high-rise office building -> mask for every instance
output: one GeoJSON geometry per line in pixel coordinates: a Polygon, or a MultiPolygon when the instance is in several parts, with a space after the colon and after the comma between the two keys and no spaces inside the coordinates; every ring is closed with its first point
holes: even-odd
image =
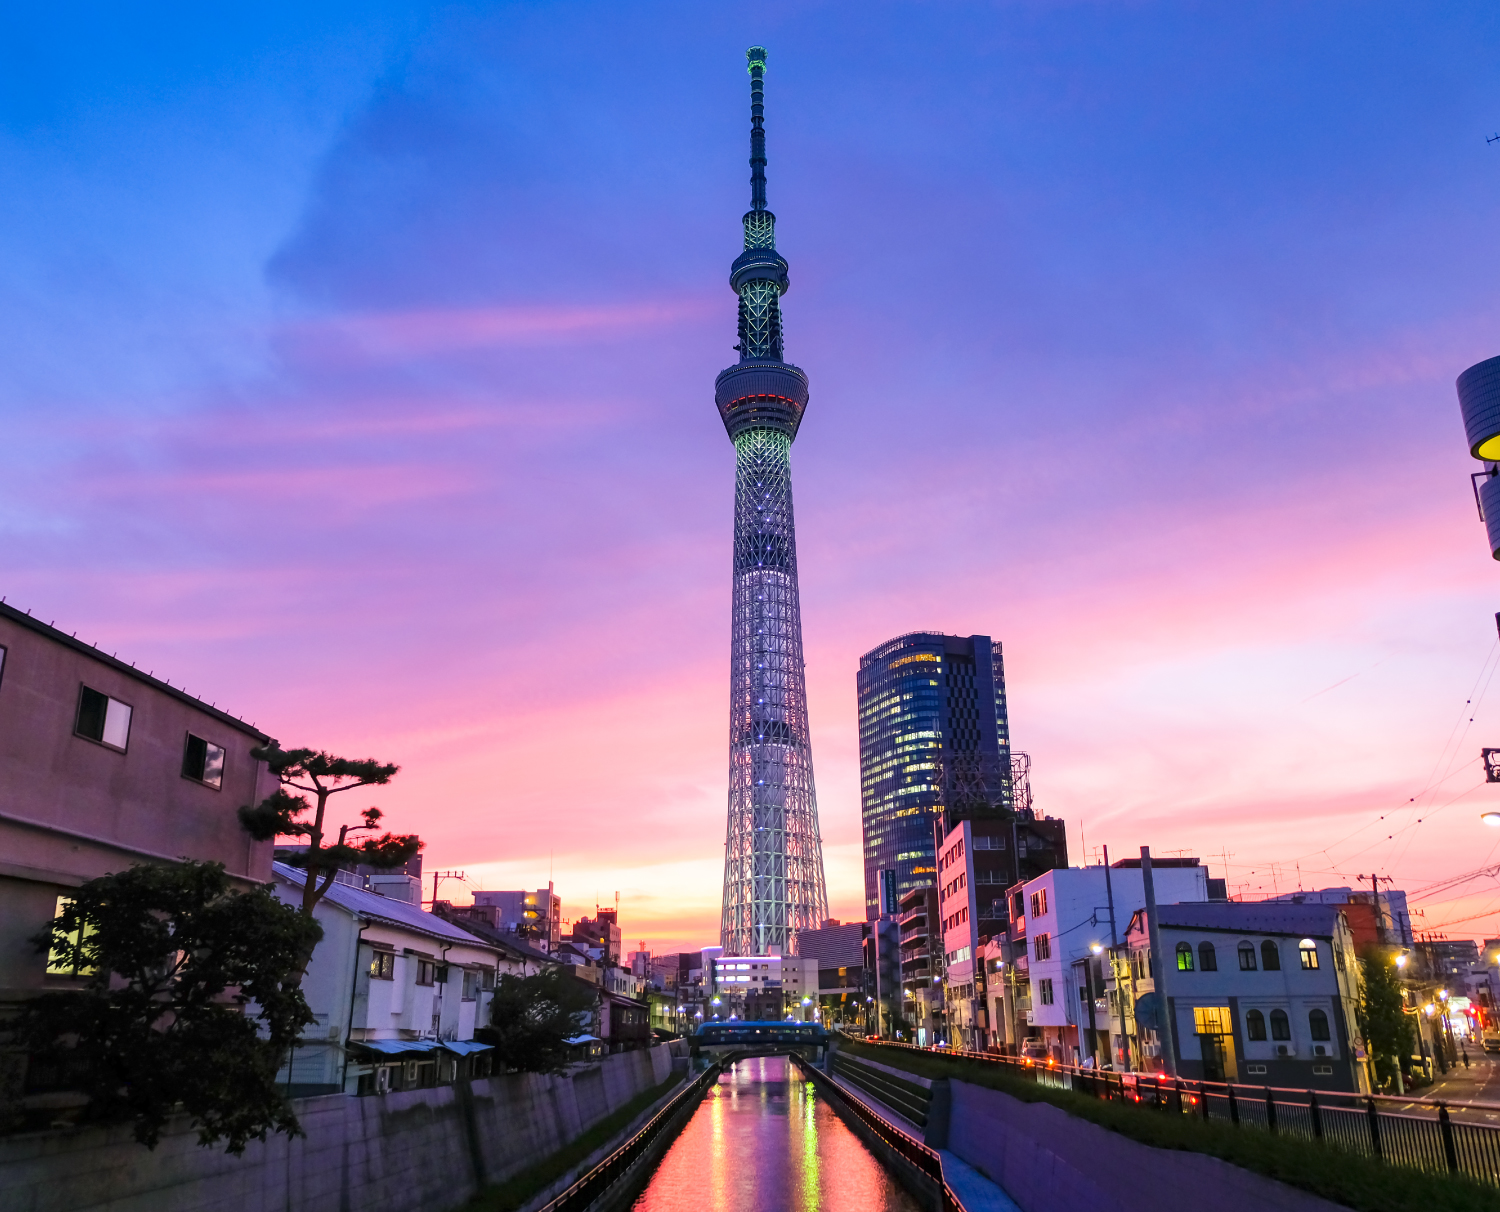
{"type": "Polygon", "coordinates": [[[956,821],[972,817],[1008,817],[1013,809],[1011,760],[1001,644],[981,635],[962,637],[933,633],[910,633],[884,643],[862,657],[857,679],[861,762],[865,884],[867,918],[896,913],[895,903],[911,889],[936,883],[936,830],[946,833],[956,821]]]}
{"type": "Polygon", "coordinates": [[[739,362],[716,378],[715,402],[736,452],[731,655],[728,817],[721,925],[721,946],[730,957],[790,953],[794,932],[816,927],[828,916],[808,725],[789,455],[809,397],[806,374],[784,361],[779,299],[788,287],[788,262],[775,250],[775,216],[767,209],[763,117],[764,48],[747,52],[751,82],[751,210],[743,216],[744,251],[733,263],[729,282],[739,297],[739,362]]]}

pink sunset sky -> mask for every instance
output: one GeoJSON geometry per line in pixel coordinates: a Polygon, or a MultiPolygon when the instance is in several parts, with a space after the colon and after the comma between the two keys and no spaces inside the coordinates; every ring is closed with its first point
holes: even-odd
{"type": "Polygon", "coordinates": [[[1464,938],[1500,935],[1500,887],[1492,874],[1437,888],[1500,860],[1478,750],[1500,743],[1500,577],[1476,514],[1452,379],[1500,349],[1500,144],[1500,18],[1476,3],[1417,15],[1397,7],[955,4],[942,22],[924,5],[640,6],[427,7],[411,5],[170,22],[163,8],[136,30],[99,23],[68,58],[43,14],[0,102],[5,423],[0,529],[6,599],[256,722],[283,742],[400,762],[401,776],[368,800],[426,839],[427,870],[463,869],[472,889],[557,886],[569,919],[620,896],[626,941],[665,951],[717,943],[726,790],[732,450],[712,405],[713,375],[733,360],[735,302],[726,282],[747,197],[745,45],[766,43],[770,198],[791,272],[786,354],[809,372],[813,399],[793,453],[811,724],[832,915],[863,916],[855,673],[862,652],[911,629],[989,634],[1005,642],[1013,744],[1031,755],[1037,808],[1067,821],[1071,858],[1191,852],[1246,896],[1388,876],[1413,897],[1414,926],[1464,938]]]}

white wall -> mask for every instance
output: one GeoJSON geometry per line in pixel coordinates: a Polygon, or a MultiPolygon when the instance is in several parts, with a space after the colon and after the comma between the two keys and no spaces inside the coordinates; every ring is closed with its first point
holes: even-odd
{"type": "MultiPolygon", "coordinates": [[[[1028,950],[1034,953],[1034,940],[1039,933],[1048,934],[1052,952],[1049,960],[1031,959],[1029,969],[1034,1024],[1042,1026],[1077,1025],[1077,995],[1068,996],[1072,962],[1090,953],[1093,943],[1109,947],[1111,939],[1104,867],[1060,868],[1045,873],[1024,885],[1028,950]],[[1047,892],[1048,912],[1035,919],[1030,914],[1030,898],[1037,891],[1047,892]],[[1036,983],[1043,978],[1053,980],[1054,1005],[1042,1006],[1036,983]]],[[[1200,866],[1192,868],[1156,868],[1153,872],[1157,904],[1207,901],[1207,868],[1200,866]]],[[[1133,912],[1145,907],[1144,884],[1140,868],[1110,868],[1109,875],[1118,940],[1122,943],[1133,912]]]]}

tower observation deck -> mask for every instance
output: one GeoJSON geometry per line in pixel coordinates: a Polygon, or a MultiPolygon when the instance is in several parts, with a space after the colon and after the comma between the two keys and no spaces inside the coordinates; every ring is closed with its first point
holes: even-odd
{"type": "Polygon", "coordinates": [[[805,372],[784,361],[780,301],[789,286],[787,261],[775,250],[775,215],[767,209],[763,117],[764,48],[747,51],[751,84],[751,209],[743,217],[744,251],[733,263],[729,283],[739,297],[739,361],[716,378],[716,404],[736,452],[731,658],[728,816],[720,943],[729,955],[766,955],[772,946],[788,953],[796,930],[817,928],[828,914],[808,725],[789,455],[809,397],[805,372]]]}

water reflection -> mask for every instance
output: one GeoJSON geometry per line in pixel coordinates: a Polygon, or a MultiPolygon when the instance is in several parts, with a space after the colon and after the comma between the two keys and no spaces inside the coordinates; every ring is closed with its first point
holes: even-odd
{"type": "Polygon", "coordinates": [[[633,1207],[643,1212],[794,1212],[917,1212],[919,1206],[889,1175],[826,1103],[816,1098],[813,1089],[784,1058],[766,1057],[742,1061],[722,1075],[659,1165],[651,1183],[633,1207]]]}

